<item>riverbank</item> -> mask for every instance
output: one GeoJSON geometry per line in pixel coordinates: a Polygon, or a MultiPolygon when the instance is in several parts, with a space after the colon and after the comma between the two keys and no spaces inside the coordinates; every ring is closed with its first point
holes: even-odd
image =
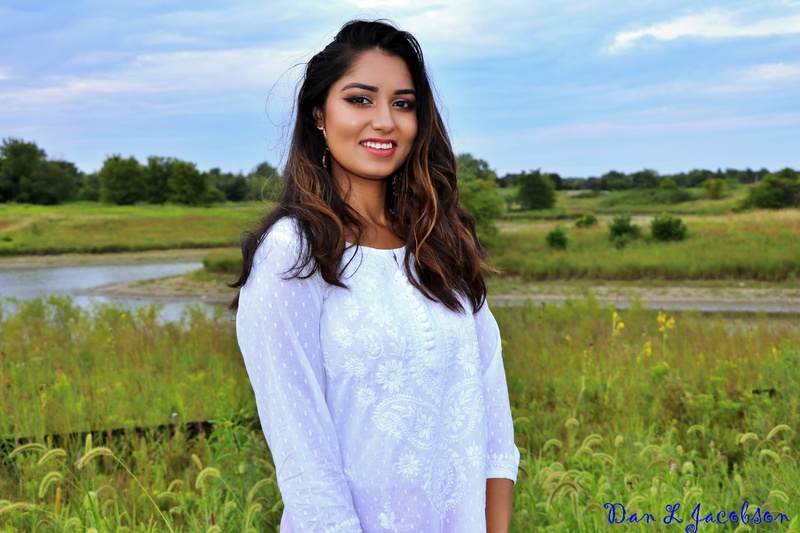
{"type": "MultiPolygon", "coordinates": [[[[697,309],[703,311],[733,311],[783,313],[800,313],[800,285],[794,284],[733,282],[726,284],[718,283],[702,285],[698,283],[659,285],[647,285],[642,282],[613,282],[603,283],[580,281],[573,282],[529,281],[512,278],[493,278],[488,280],[489,300],[492,305],[519,305],[527,300],[535,303],[558,302],[585,298],[590,295],[603,305],[612,302],[619,308],[629,307],[638,300],[647,307],[665,309],[697,309]]],[[[139,281],[119,283],[93,289],[89,294],[113,297],[160,298],[171,300],[196,300],[212,303],[229,303],[236,292],[224,284],[233,281],[233,276],[212,277],[190,273],[186,275],[139,281]]]]}

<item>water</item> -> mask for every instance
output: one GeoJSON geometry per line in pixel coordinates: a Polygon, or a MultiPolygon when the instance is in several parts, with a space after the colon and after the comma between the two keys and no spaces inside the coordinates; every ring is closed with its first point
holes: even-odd
{"type": "Polygon", "coordinates": [[[89,309],[98,304],[113,303],[132,308],[157,304],[161,307],[160,315],[162,320],[169,321],[177,320],[189,305],[202,307],[210,312],[213,308],[211,304],[153,298],[141,298],[97,296],[86,294],[89,290],[111,284],[180,275],[201,268],[202,264],[197,261],[147,263],[113,264],[0,269],[0,296],[4,299],[9,297],[24,300],[53,295],[71,296],[76,305],[89,309]]]}

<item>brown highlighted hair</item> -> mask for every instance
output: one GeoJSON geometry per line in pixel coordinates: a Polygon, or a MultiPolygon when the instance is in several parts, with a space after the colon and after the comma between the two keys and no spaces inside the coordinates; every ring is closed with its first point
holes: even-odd
{"type": "MultiPolygon", "coordinates": [[[[289,277],[306,277],[318,272],[328,284],[346,287],[342,280],[346,229],[357,237],[363,229],[362,219],[342,198],[330,173],[321,163],[326,144],[316,127],[313,115],[314,108],[323,109],[331,86],[348,72],[361,53],[376,49],[403,60],[410,71],[416,93],[417,133],[410,155],[398,170],[398,190],[396,196],[390,179],[386,195],[387,205],[395,214],[392,218],[395,233],[406,241],[405,263],[406,273],[416,270],[416,277],[409,274],[409,280],[429,299],[440,302],[451,310],[464,312],[461,297],[469,301],[474,313],[482,306],[486,295],[484,253],[477,239],[473,217],[459,204],[456,176],[457,161],[435,101],[419,44],[413,36],[384,21],[367,21],[355,20],[345,24],[331,43],[308,62],[298,95],[295,120],[289,152],[283,176],[283,189],[276,206],[253,231],[244,233],[241,240],[244,262],[240,277],[230,286],[240,289],[248,280],[257,246],[273,224],[283,217],[290,216],[298,220],[302,242],[301,253],[289,277]]],[[[238,306],[238,293],[230,307],[235,310],[238,306]]]]}

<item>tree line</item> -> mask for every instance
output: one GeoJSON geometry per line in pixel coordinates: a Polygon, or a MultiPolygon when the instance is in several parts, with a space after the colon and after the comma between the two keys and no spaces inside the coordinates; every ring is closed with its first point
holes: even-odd
{"type": "Polygon", "coordinates": [[[10,202],[52,205],[76,201],[95,201],[119,205],[131,205],[139,203],[156,204],[172,203],[196,206],[228,201],[234,202],[267,198],[273,196],[280,179],[279,171],[267,162],[259,163],[248,174],[223,172],[217,167],[203,172],[193,163],[170,157],[151,156],[142,164],[133,156],[125,158],[118,154],[107,156],[99,172],[83,173],[73,162],[48,159],[45,151],[34,143],[15,138],[5,138],[0,146],[0,203],[10,202]]]}
{"type": "MultiPolygon", "coordinates": [[[[274,198],[280,187],[281,176],[277,168],[264,161],[246,174],[223,172],[217,167],[203,172],[193,163],[170,157],[150,156],[145,163],[116,154],[107,157],[99,171],[92,173],[82,173],[73,162],[48,159],[45,152],[34,143],[15,138],[5,138],[0,146],[0,201],[51,205],[73,201],[96,201],[127,206],[135,203],[202,205],[228,201],[233,202],[274,198]]],[[[703,187],[707,196],[713,199],[722,197],[726,189],[742,184],[754,184],[743,207],[771,208],[800,206],[800,173],[789,168],[773,173],[764,168],[758,170],[718,169],[714,171],[698,169],[680,173],[661,175],[651,168],[629,173],[612,170],[598,177],[563,177],[558,174],[532,170],[498,176],[486,161],[467,153],[458,155],[458,177],[461,200],[475,217],[480,230],[491,231],[491,221],[502,215],[506,205],[497,188],[517,188],[515,199],[521,209],[546,209],[554,206],[556,190],[620,191],[653,191],[659,202],[673,203],[689,199],[686,188],[703,187]]]]}

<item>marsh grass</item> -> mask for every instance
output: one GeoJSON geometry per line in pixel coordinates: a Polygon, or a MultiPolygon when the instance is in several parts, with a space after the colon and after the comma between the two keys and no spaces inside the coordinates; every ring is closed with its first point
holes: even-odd
{"type": "Polygon", "coordinates": [[[245,203],[204,208],[196,208],[181,206],[109,206],[93,203],[77,203],[58,206],[39,206],[4,204],[0,206],[0,255],[80,253],[99,253],[187,248],[211,248],[237,245],[240,233],[251,227],[268,205],[260,203],[245,203]]]}
{"type": "Polygon", "coordinates": [[[79,307],[65,297],[16,302],[15,312],[0,311],[0,349],[3,355],[0,365],[0,436],[34,437],[41,441],[44,435],[103,429],[154,426],[170,422],[174,412],[182,422],[210,420],[247,405],[248,391],[240,386],[246,379],[246,372],[238,352],[230,315],[221,309],[211,318],[200,308],[190,308],[180,322],[161,324],[157,305],[132,310],[112,305],[101,305],[90,311],[79,307]]]}
{"type": "MultiPolygon", "coordinates": [[[[800,210],[776,212],[760,212],[709,217],[684,217],[688,231],[686,239],[680,242],[659,243],[647,238],[629,241],[624,248],[616,248],[608,240],[608,222],[602,222],[593,228],[572,228],[568,233],[570,245],[567,251],[552,250],[546,245],[545,235],[555,226],[551,223],[523,224],[505,230],[485,241],[491,263],[507,274],[533,279],[583,279],[628,280],[648,279],[687,280],[740,279],[772,281],[794,280],[800,277],[800,210]]],[[[646,222],[633,220],[647,233],[646,222]]]]}
{"type": "MultiPolygon", "coordinates": [[[[704,512],[740,511],[743,502],[789,519],[782,524],[750,524],[738,531],[797,531],[800,514],[800,472],[797,431],[800,408],[800,343],[795,322],[776,322],[764,315],[732,317],[694,313],[660,314],[637,306],[620,313],[589,298],[556,305],[493,308],[503,336],[504,359],[522,462],[516,489],[513,531],[683,531],[691,522],[691,511],[699,502],[704,512]],[[629,511],[664,518],[666,505],[681,503],[682,526],[655,524],[609,525],[605,503],[622,503],[629,511]]],[[[41,437],[0,464],[0,527],[4,531],[121,531],[248,531],[276,531],[282,507],[268,453],[260,432],[240,422],[220,421],[210,435],[188,439],[184,433],[133,435],[110,441],[104,432],[94,432],[92,442],[73,441],[58,448],[41,437]],[[93,449],[105,449],[86,460],[93,449]]],[[[223,382],[234,367],[213,364],[207,355],[211,351],[219,361],[238,358],[230,320],[220,315],[205,322],[185,322],[181,328],[147,323],[152,330],[134,329],[105,354],[117,367],[145,373],[139,384],[158,377],[146,373],[156,359],[187,359],[176,365],[171,380],[188,380],[182,372],[203,367],[213,383],[223,382]],[[173,337],[178,350],[156,341],[164,333],[173,337]],[[138,346],[139,359],[131,356],[125,345],[138,346]],[[152,339],[137,345],[137,336],[152,339]]],[[[41,354],[62,352],[78,360],[85,352],[62,347],[80,340],[67,322],[52,319],[77,312],[57,299],[3,316],[4,377],[9,363],[27,359],[9,343],[8,325],[25,332],[27,346],[42,345],[41,354]],[[14,316],[33,317],[46,316],[35,329],[23,329],[14,316]]],[[[28,377],[3,388],[5,397],[18,395],[26,400],[4,401],[3,412],[8,420],[21,420],[37,401],[40,382],[28,377]]],[[[233,370],[237,386],[216,397],[241,414],[255,412],[242,368],[233,370]]],[[[43,427],[69,427],[84,420],[66,409],[44,410],[43,427]]],[[[121,308],[100,308],[94,329],[120,332],[121,308]]],[[[199,381],[183,388],[185,405],[203,405],[210,390],[199,381]]],[[[112,404],[124,414],[147,408],[137,393],[130,391],[112,404]]],[[[98,398],[91,388],[103,386],[99,380],[75,388],[72,404],[98,398]]],[[[737,527],[701,524],[700,531],[733,531],[737,527]]],[[[61,357],[61,366],[81,365],[61,357]]]]}

